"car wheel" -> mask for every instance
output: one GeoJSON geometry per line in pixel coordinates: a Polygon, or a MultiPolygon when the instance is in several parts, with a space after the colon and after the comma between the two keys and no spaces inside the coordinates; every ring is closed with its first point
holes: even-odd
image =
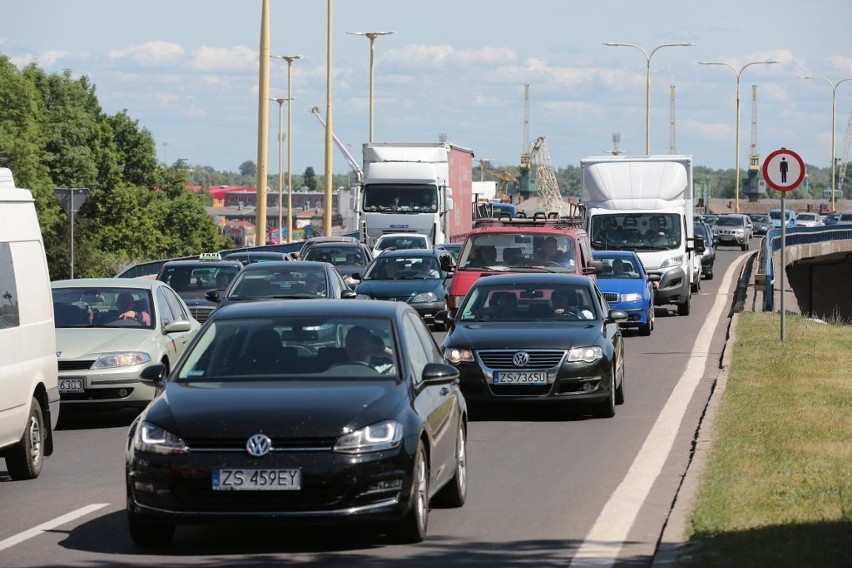
{"type": "Polygon", "coordinates": [[[25,430],[19,442],[10,448],[5,454],[7,470],[11,478],[15,480],[24,480],[37,478],[41,471],[44,457],[44,435],[45,431],[43,411],[40,402],[33,397],[25,430]]]}
{"type": "Polygon", "coordinates": [[[691,292],[696,293],[700,292],[700,274],[699,272],[699,277],[694,280],[691,285],[691,292]]]}
{"type": "Polygon", "coordinates": [[[128,510],[128,525],[130,534],[132,539],[137,545],[144,546],[169,544],[172,540],[175,532],[175,527],[174,523],[160,519],[141,516],[128,510]]]}
{"type": "Polygon", "coordinates": [[[414,465],[412,473],[412,488],[408,511],[402,520],[388,527],[389,536],[398,543],[417,543],[423,541],[426,535],[428,527],[429,499],[429,477],[423,442],[419,440],[414,459],[414,465]]]}
{"type": "Polygon", "coordinates": [[[712,266],[707,272],[706,274],[706,278],[709,280],[712,280],[714,276],[713,270],[712,266]]]}
{"type": "Polygon", "coordinates": [[[683,303],[677,305],[678,316],[685,316],[690,314],[691,308],[691,301],[689,295],[683,303]]]}
{"type": "Polygon", "coordinates": [[[437,504],[447,507],[462,507],[466,501],[467,477],[466,438],[466,433],[464,423],[460,421],[458,431],[456,442],[456,469],[453,478],[449,481],[447,485],[440,490],[433,500],[437,504]]]}
{"type": "Polygon", "coordinates": [[[615,404],[618,405],[624,404],[625,400],[625,387],[626,373],[622,365],[622,372],[621,381],[615,391],[615,404]]]}
{"type": "Polygon", "coordinates": [[[745,251],[749,249],[749,245],[748,241],[746,241],[740,247],[742,251],[745,251]]]}
{"type": "Polygon", "coordinates": [[[645,336],[650,336],[655,324],[655,309],[652,301],[648,310],[647,320],[646,324],[640,326],[639,331],[640,335],[645,336]]]}
{"type": "Polygon", "coordinates": [[[593,412],[596,417],[603,418],[610,418],[615,416],[615,399],[616,393],[615,380],[615,371],[613,368],[613,382],[609,391],[609,395],[606,400],[596,403],[593,407],[593,412]]]}

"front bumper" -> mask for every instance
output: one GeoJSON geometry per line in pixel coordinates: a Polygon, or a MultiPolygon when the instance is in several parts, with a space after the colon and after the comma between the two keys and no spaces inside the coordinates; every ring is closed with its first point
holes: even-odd
{"type": "Polygon", "coordinates": [[[358,456],[334,453],[329,448],[306,451],[281,451],[259,458],[250,457],[244,449],[197,451],[178,456],[163,456],[133,452],[127,464],[126,478],[129,510],[135,513],[166,518],[176,523],[234,520],[268,519],[299,520],[343,520],[364,519],[376,521],[391,521],[401,518],[408,510],[412,485],[413,458],[401,448],[358,456]],[[301,469],[301,488],[297,490],[277,490],[233,491],[213,490],[213,471],[217,468],[275,469],[301,469]]]}
{"type": "Polygon", "coordinates": [[[114,369],[93,370],[89,369],[73,370],[61,370],[58,374],[59,384],[62,385],[64,379],[83,379],[83,392],[69,392],[60,390],[61,408],[66,409],[83,409],[133,407],[143,408],[154,398],[156,390],[153,386],[143,384],[139,376],[142,369],[151,363],[137,366],[114,369]]]}
{"type": "Polygon", "coordinates": [[[650,270],[649,273],[660,275],[660,280],[657,284],[655,292],[655,305],[680,304],[687,302],[689,298],[690,290],[689,280],[684,272],[682,267],[677,267],[665,271],[655,270],[650,270]]]}

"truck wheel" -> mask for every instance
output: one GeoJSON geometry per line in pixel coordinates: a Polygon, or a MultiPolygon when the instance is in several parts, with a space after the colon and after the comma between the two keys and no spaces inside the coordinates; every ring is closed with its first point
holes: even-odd
{"type": "Polygon", "coordinates": [[[44,456],[44,443],[45,431],[43,411],[40,402],[34,397],[31,402],[30,412],[24,432],[19,442],[6,452],[6,463],[9,475],[15,480],[25,480],[37,478],[42,468],[44,456]]]}
{"type": "Polygon", "coordinates": [[[691,308],[691,304],[690,299],[691,298],[687,297],[686,301],[682,303],[677,305],[678,315],[681,316],[686,316],[690,314],[691,308]]]}

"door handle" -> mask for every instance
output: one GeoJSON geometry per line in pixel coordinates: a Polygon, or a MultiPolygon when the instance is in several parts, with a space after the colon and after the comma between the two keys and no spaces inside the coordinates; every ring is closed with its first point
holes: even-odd
{"type": "Polygon", "coordinates": [[[446,396],[449,394],[450,390],[448,387],[442,387],[440,391],[440,395],[442,396],[446,396]]]}

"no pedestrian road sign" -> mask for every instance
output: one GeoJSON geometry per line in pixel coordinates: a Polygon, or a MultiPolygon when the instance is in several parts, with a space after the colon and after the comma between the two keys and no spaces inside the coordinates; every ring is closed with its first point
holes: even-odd
{"type": "Polygon", "coordinates": [[[792,190],[799,186],[805,177],[805,164],[798,154],[784,147],[769,154],[764,161],[762,169],[762,173],[767,185],[778,191],[785,192],[792,190]]]}

